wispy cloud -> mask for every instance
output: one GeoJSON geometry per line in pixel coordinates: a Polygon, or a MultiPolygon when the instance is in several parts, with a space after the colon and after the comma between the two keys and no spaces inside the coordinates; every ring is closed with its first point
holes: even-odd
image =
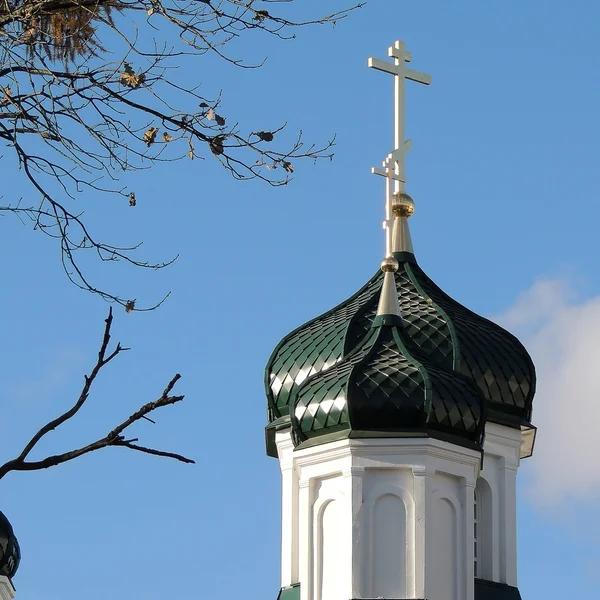
{"type": "Polygon", "coordinates": [[[534,457],[528,459],[531,478],[528,489],[539,505],[557,506],[570,499],[588,500],[600,495],[600,297],[581,299],[568,279],[541,279],[517,299],[515,305],[493,319],[514,333],[525,343],[533,358],[537,369],[538,383],[534,406],[533,422],[539,427],[534,457]]]}

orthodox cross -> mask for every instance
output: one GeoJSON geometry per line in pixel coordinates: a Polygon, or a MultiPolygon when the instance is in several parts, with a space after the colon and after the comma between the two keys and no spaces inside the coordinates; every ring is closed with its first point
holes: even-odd
{"type": "Polygon", "coordinates": [[[431,76],[408,68],[406,64],[412,60],[412,54],[406,50],[404,41],[396,41],[393,46],[388,48],[388,56],[394,59],[393,63],[382,61],[372,57],[368,59],[368,67],[394,75],[395,103],[395,148],[382,164],[383,169],[372,168],[372,173],[383,176],[387,178],[386,202],[386,220],[383,227],[387,229],[386,236],[387,253],[389,254],[391,236],[392,216],[391,205],[394,192],[403,192],[406,181],[405,166],[405,157],[411,148],[411,140],[405,140],[405,83],[406,79],[427,85],[431,84],[431,76]]]}

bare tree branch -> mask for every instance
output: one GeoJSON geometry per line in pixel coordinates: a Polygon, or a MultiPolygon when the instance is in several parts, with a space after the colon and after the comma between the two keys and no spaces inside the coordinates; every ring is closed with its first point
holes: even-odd
{"type": "Polygon", "coordinates": [[[11,0],[0,0],[0,139],[9,151],[1,160],[13,160],[32,193],[0,205],[0,211],[30,218],[34,228],[58,240],[65,272],[73,284],[131,310],[144,310],[129,299],[96,286],[81,267],[81,253],[93,254],[103,262],[121,262],[147,269],[162,269],[178,257],[152,262],[139,258],[140,243],[122,245],[106,242],[95,234],[80,208],[74,208],[74,202],[98,193],[113,195],[134,208],[140,199],[127,184],[127,174],[161,163],[197,159],[216,160],[235,180],[257,179],[275,187],[289,183],[299,161],[331,159],[334,137],[320,144],[305,143],[302,133],[289,138],[282,123],[248,123],[241,126],[235,115],[228,114],[220,91],[205,96],[185,66],[210,53],[240,68],[259,68],[265,60],[245,61],[229,52],[230,46],[240,53],[240,45],[228,46],[232,41],[263,34],[282,39],[293,39],[296,27],[336,23],[362,4],[305,21],[292,19],[294,0],[11,0]],[[111,39],[110,53],[103,48],[102,41],[111,39]]]}
{"type": "Polygon", "coordinates": [[[102,369],[122,352],[128,350],[118,343],[112,351],[108,351],[113,320],[112,308],[110,308],[105,323],[104,332],[96,363],[89,374],[84,376],[84,385],[78,398],[71,408],[42,427],[31,439],[20,454],[0,467],[0,480],[11,471],[27,471],[44,469],[64,463],[99,449],[107,447],[124,447],[144,453],[171,458],[186,463],[194,463],[193,460],[182,455],[137,445],[138,438],[126,439],[123,433],[133,424],[143,419],[153,421],[146,416],[161,407],[178,403],[184,399],[184,395],[171,395],[172,390],[181,376],[177,373],[170,381],[159,398],[144,405],[117,426],[105,436],[91,443],[76,449],[50,456],[40,460],[29,461],[25,460],[43,437],[74,417],[88,400],[91,389],[102,369]]]}
{"type": "Polygon", "coordinates": [[[107,358],[106,354],[110,338],[110,332],[113,319],[112,308],[110,308],[108,316],[105,321],[105,326],[104,335],[98,355],[98,359],[89,376],[84,375],[84,385],[80,395],[75,404],[67,411],[55,419],[43,426],[32,438],[15,461],[24,461],[29,454],[41,439],[48,433],[54,430],[59,426],[76,415],[88,398],[90,389],[101,369],[121,352],[129,349],[121,347],[120,342],[107,358]]]}

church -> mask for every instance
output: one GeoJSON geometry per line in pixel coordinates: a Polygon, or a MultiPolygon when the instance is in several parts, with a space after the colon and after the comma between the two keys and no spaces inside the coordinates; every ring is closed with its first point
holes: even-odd
{"type": "Polygon", "coordinates": [[[350,298],[287,335],[276,347],[267,364],[265,378],[269,422],[266,428],[266,454],[279,460],[282,477],[281,587],[278,600],[418,599],[423,600],[518,600],[516,540],[516,479],[520,460],[532,456],[536,430],[531,421],[536,380],[533,362],[522,344],[510,333],[453,300],[430,279],[418,263],[408,226],[416,205],[406,189],[405,157],[411,146],[405,135],[405,80],[430,85],[431,77],[407,67],[413,58],[400,40],[387,51],[391,61],[369,58],[368,67],[393,75],[395,92],[395,147],[380,167],[371,170],[385,180],[385,254],[379,270],[350,298]]]}
{"type": "MultiPolygon", "coordinates": [[[[532,456],[536,430],[531,421],[536,379],[534,365],[523,345],[510,333],[453,300],[430,279],[418,263],[408,227],[416,205],[406,190],[405,157],[411,146],[405,135],[405,80],[429,86],[431,77],[407,67],[413,57],[399,40],[388,51],[391,61],[369,58],[368,67],[393,75],[395,94],[395,146],[381,166],[371,170],[385,181],[385,252],[379,270],[350,298],[287,335],[276,347],[267,364],[265,378],[269,422],[266,428],[266,454],[279,460],[282,477],[281,587],[277,600],[365,600],[378,598],[424,600],[521,600],[517,582],[516,521],[516,479],[520,460],[532,456]]],[[[15,591],[11,580],[19,565],[20,550],[9,521],[0,512],[0,600],[13,600],[15,591]]]]}

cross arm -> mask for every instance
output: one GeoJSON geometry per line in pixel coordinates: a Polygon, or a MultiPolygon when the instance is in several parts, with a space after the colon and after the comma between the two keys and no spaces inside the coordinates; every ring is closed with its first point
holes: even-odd
{"type": "Polygon", "coordinates": [[[383,61],[379,59],[370,57],[368,60],[368,67],[371,68],[396,75],[398,75],[398,68],[395,64],[383,61]]]}
{"type": "Polygon", "coordinates": [[[397,175],[391,170],[387,168],[371,167],[371,173],[377,175],[389,178],[395,181],[399,181],[403,183],[407,183],[404,177],[397,175]]]}
{"type": "Polygon", "coordinates": [[[432,80],[430,75],[406,68],[405,64],[397,64],[386,62],[376,58],[370,57],[368,60],[368,67],[395,75],[395,76],[404,77],[412,81],[418,82],[427,85],[431,84],[432,80]]]}
{"type": "Polygon", "coordinates": [[[431,85],[432,79],[430,75],[423,73],[410,69],[405,69],[405,76],[407,79],[427,85],[431,85]]]}

